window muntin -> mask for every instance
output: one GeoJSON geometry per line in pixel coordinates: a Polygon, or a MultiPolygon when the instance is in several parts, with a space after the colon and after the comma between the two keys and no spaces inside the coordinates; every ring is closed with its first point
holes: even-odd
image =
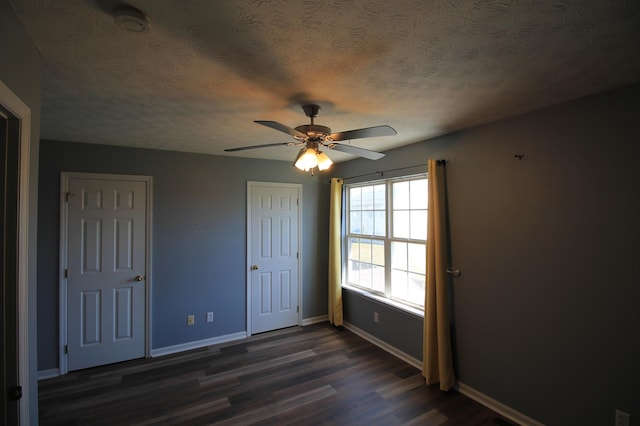
{"type": "Polygon", "coordinates": [[[346,214],[347,222],[345,240],[347,249],[345,257],[346,283],[387,298],[415,307],[423,307],[424,297],[426,263],[427,207],[427,180],[423,175],[363,184],[345,185],[347,204],[346,214]]]}

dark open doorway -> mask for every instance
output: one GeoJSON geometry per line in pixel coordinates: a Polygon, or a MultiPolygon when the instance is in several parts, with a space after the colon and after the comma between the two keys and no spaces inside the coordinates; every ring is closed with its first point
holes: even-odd
{"type": "Polygon", "coordinates": [[[2,244],[0,246],[2,290],[0,294],[0,306],[2,317],[2,327],[0,327],[0,341],[2,345],[2,424],[18,424],[19,414],[18,401],[21,395],[21,389],[19,385],[18,360],[18,240],[19,185],[20,129],[20,121],[0,105],[0,184],[2,191],[0,214],[0,228],[2,244]]]}

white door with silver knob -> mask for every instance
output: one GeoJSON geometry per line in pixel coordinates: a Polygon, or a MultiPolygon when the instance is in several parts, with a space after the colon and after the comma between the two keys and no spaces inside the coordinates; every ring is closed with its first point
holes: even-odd
{"type": "Polygon", "coordinates": [[[249,274],[248,333],[252,334],[296,325],[301,323],[300,303],[299,299],[301,292],[299,258],[300,214],[301,185],[276,183],[248,182],[248,222],[249,274]]]}
{"type": "Polygon", "coordinates": [[[70,177],[65,181],[67,190],[64,199],[67,210],[67,276],[66,280],[67,334],[67,366],[70,371],[144,357],[146,340],[146,279],[147,187],[149,182],[123,179],[111,179],[104,175],[96,175],[96,178],[70,177]]]}

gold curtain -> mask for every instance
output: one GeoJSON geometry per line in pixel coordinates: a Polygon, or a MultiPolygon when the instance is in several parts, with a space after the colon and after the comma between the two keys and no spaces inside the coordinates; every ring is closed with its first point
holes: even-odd
{"type": "Polygon", "coordinates": [[[449,391],[455,383],[451,345],[447,267],[448,267],[447,229],[445,177],[444,163],[438,164],[438,160],[428,159],[428,208],[426,281],[425,288],[423,352],[423,368],[422,373],[428,385],[439,383],[441,391],[449,391]]]}
{"type": "Polygon", "coordinates": [[[329,265],[328,281],[329,285],[328,310],[328,318],[330,323],[339,326],[343,326],[343,318],[341,276],[342,267],[341,264],[341,225],[342,193],[343,179],[331,178],[331,185],[329,227],[329,257],[328,261],[329,265]]]}

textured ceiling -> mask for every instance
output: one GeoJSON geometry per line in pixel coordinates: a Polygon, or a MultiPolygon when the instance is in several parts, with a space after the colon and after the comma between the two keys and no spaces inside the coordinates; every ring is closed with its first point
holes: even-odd
{"type": "MultiPolygon", "coordinates": [[[[414,0],[133,0],[126,3],[149,15],[152,30],[141,35],[117,27],[111,12],[123,2],[107,0],[9,0],[43,56],[45,62],[41,137],[47,139],[129,146],[270,159],[292,160],[297,149],[285,146],[231,153],[222,152],[226,148],[293,140],[287,135],[254,123],[256,119],[278,121],[291,127],[309,123],[299,105],[311,100],[322,106],[316,123],[328,126],[335,132],[388,123],[399,132],[396,136],[353,140],[352,145],[380,151],[616,87],[640,81],[640,1],[636,0],[476,0],[472,1],[414,0]]],[[[329,154],[336,162],[354,157],[333,150],[329,154]]]]}

